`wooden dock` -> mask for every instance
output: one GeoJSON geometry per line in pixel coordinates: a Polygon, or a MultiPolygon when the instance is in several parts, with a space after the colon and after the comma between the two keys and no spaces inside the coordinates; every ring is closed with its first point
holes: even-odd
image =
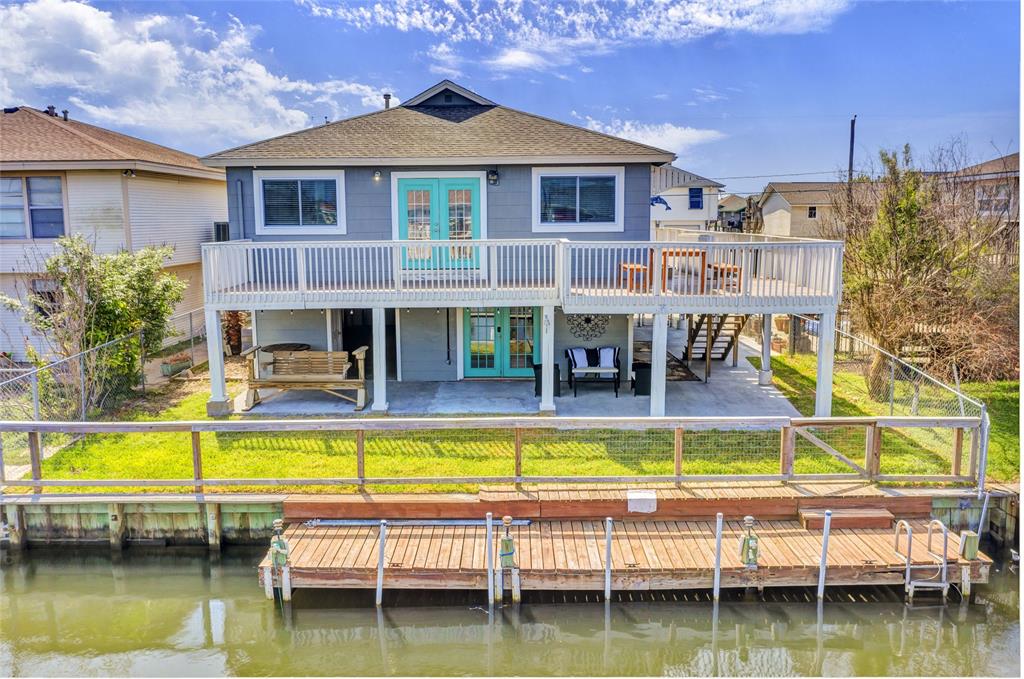
{"type": "MultiPolygon", "coordinates": [[[[272,569],[269,556],[259,565],[260,584],[278,586],[285,580],[291,589],[311,588],[488,590],[488,569],[485,514],[494,516],[492,563],[497,567],[502,515],[514,516],[518,523],[510,528],[522,590],[619,591],[711,589],[715,577],[717,514],[723,515],[720,573],[721,588],[818,586],[826,509],[830,514],[825,585],[830,586],[904,585],[906,578],[906,535],[897,551],[895,525],[906,520],[913,532],[911,580],[940,579],[942,530],[937,522],[930,551],[927,536],[934,500],[964,493],[954,488],[888,487],[862,482],[707,481],[679,484],[492,486],[473,494],[289,495],[282,504],[289,550],[287,574],[272,569]],[[753,515],[760,548],[756,569],[741,562],[739,545],[745,515],[753,515]],[[382,561],[380,548],[381,519],[388,522],[382,561]],[[606,537],[610,518],[611,540],[606,537]]],[[[946,581],[953,585],[987,583],[992,560],[982,553],[972,560],[960,559],[960,535],[950,529],[946,554],[946,581]]]]}

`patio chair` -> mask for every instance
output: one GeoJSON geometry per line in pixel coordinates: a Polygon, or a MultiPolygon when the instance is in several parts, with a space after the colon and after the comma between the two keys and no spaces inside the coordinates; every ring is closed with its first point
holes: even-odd
{"type": "Polygon", "coordinates": [[[620,370],[619,347],[605,346],[597,348],[589,348],[577,347],[566,349],[565,354],[569,364],[568,377],[569,383],[573,390],[573,396],[577,397],[577,385],[579,381],[596,382],[608,382],[612,384],[617,399],[620,382],[620,370]]]}

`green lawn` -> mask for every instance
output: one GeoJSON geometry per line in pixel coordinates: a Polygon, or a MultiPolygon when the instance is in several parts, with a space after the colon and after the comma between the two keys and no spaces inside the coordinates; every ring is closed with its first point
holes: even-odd
{"type": "MultiPolygon", "coordinates": [[[[356,449],[354,433],[256,433],[202,433],[203,469],[206,478],[306,478],[355,477],[356,449]]],[[[582,431],[537,430],[523,434],[523,474],[530,476],[594,476],[667,475],[673,474],[673,432],[606,430],[582,431]]],[[[368,477],[397,477],[512,476],[514,468],[514,436],[510,430],[455,430],[367,434],[365,472],[368,477]]],[[[191,443],[188,433],[153,433],[147,434],[91,435],[68,446],[42,464],[44,479],[191,478],[192,471],[191,443]]],[[[689,431],[684,434],[683,474],[772,474],[778,472],[778,431],[689,431]]],[[[882,472],[893,474],[949,473],[951,437],[946,431],[924,430],[887,431],[883,440],[882,472]]],[[[967,386],[968,392],[989,404],[993,426],[989,471],[992,479],[1017,479],[1017,382],[967,386]]],[[[117,420],[205,420],[206,390],[150,394],[117,420]]],[[[814,357],[773,358],[776,384],[801,412],[812,413],[814,395],[814,357]]],[[[887,413],[888,404],[878,404],[865,395],[861,376],[839,370],[836,374],[834,415],[867,415],[887,413]]],[[[847,467],[799,436],[795,466],[797,474],[847,472],[847,467]]],[[[817,435],[852,460],[863,461],[864,427],[850,427],[816,431],[817,435]]],[[[402,486],[381,484],[373,487],[374,492],[476,490],[476,484],[437,486],[402,486]]],[[[353,491],[355,487],[321,486],[297,488],[276,487],[291,492],[353,491]]],[[[265,487],[229,486],[211,492],[269,490],[265,487]]],[[[48,489],[48,492],[86,492],[84,488],[48,489]]],[[[181,492],[185,487],[158,489],[181,492]]]]}
{"type": "MultiPolygon", "coordinates": [[[[967,382],[962,385],[965,393],[987,405],[991,425],[988,467],[988,478],[1000,481],[1016,481],[1020,478],[1019,397],[1019,381],[1001,381],[988,383],[967,382]]],[[[775,384],[800,412],[807,415],[813,414],[816,366],[816,358],[812,355],[783,356],[773,356],[772,363],[775,384]]],[[[868,396],[862,375],[846,370],[837,362],[834,379],[833,416],[867,416],[888,414],[888,402],[880,403],[868,396]]],[[[905,436],[895,455],[887,454],[883,459],[883,473],[913,473],[914,465],[919,458],[932,470],[940,466],[948,466],[941,453],[935,456],[921,455],[919,451],[922,446],[943,450],[949,448],[946,439],[933,437],[934,447],[924,437],[934,430],[920,430],[905,436]],[[909,471],[893,471],[907,466],[909,471]]],[[[924,395],[920,402],[920,414],[925,415],[945,413],[949,402],[947,394],[933,393],[924,395]],[[934,403],[929,403],[928,396],[932,396],[934,403]],[[943,409],[939,410],[939,396],[943,409]]],[[[899,382],[895,398],[898,406],[895,414],[904,414],[912,395],[908,385],[899,382]]],[[[760,366],[760,358],[750,356],[749,361],[756,367],[760,366]]]]}

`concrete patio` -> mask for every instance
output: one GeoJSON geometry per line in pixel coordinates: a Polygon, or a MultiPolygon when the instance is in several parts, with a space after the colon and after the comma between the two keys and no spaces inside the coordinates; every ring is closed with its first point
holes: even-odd
{"type": "MultiPolygon", "coordinates": [[[[533,380],[466,380],[459,382],[387,382],[389,415],[397,416],[484,415],[536,415],[539,409],[539,398],[534,396],[533,380]]],[[[739,365],[734,369],[729,362],[714,361],[710,382],[672,381],[666,382],[666,416],[796,416],[801,415],[774,386],[758,386],[757,372],[744,357],[758,353],[751,347],[742,344],[739,365]]],[[[580,386],[578,397],[574,398],[566,382],[562,383],[562,396],[555,398],[556,414],[563,416],[617,416],[644,417],[650,414],[650,397],[633,395],[624,379],[617,399],[609,384],[588,384],[580,386]]],[[[263,417],[337,417],[370,415],[369,408],[356,414],[351,403],[318,391],[275,393],[271,390],[262,390],[265,401],[243,415],[263,417]]],[[[703,375],[703,364],[698,361],[691,366],[696,374],[703,375]]],[[[235,398],[235,413],[240,412],[244,393],[235,398]]],[[[670,348],[677,350],[678,344],[670,336],[670,348]]],[[[641,340],[644,328],[637,328],[637,338],[641,340]]]]}

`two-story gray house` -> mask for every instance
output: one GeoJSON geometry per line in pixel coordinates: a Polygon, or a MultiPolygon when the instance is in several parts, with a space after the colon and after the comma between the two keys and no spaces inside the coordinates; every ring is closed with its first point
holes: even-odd
{"type": "MultiPolygon", "coordinates": [[[[299,343],[318,351],[349,351],[367,344],[372,371],[372,411],[387,411],[387,381],[449,381],[533,377],[535,364],[543,367],[538,411],[554,411],[554,364],[565,380],[571,371],[566,348],[618,348],[622,389],[628,389],[634,313],[655,313],[650,412],[664,414],[665,314],[674,313],[716,315],[786,312],[833,313],[839,296],[838,251],[834,244],[750,243],[726,234],[694,234],[691,243],[653,243],[650,237],[651,169],[673,162],[674,153],[502,106],[446,79],[398,106],[215,153],[203,159],[205,165],[226,169],[231,242],[207,245],[203,253],[208,328],[218,328],[220,311],[238,309],[253,311],[255,344],[299,343]]],[[[211,414],[228,411],[221,357],[211,355],[211,414]]]]}

